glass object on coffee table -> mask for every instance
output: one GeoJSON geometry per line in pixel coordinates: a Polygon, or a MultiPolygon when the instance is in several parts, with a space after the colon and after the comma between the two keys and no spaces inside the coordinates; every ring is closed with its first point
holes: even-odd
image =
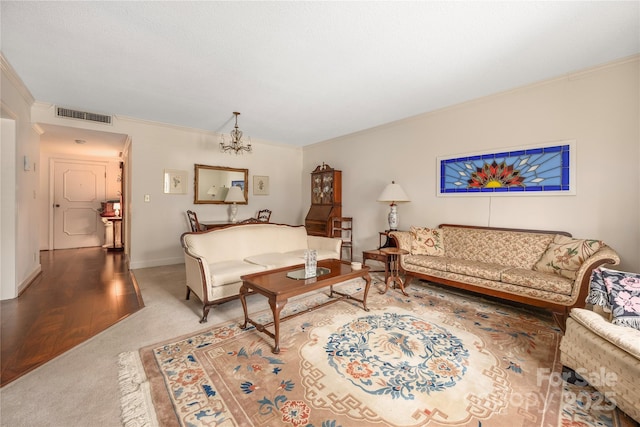
{"type": "Polygon", "coordinates": [[[317,271],[317,251],[312,249],[310,250],[306,250],[304,255],[305,263],[305,277],[307,278],[316,277],[317,271]]]}
{"type": "Polygon", "coordinates": [[[306,270],[304,269],[295,270],[287,273],[287,277],[296,280],[303,280],[315,277],[319,277],[330,273],[331,271],[330,269],[322,267],[317,268],[314,276],[310,277],[306,276],[306,270]]]}

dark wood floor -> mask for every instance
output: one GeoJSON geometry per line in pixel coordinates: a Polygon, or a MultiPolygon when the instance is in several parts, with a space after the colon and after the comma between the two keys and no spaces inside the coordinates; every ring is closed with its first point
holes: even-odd
{"type": "Polygon", "coordinates": [[[123,252],[108,252],[105,248],[91,248],[41,251],[42,272],[18,298],[1,302],[0,351],[1,387],[88,339],[143,307],[138,288],[132,279],[123,252]]]}

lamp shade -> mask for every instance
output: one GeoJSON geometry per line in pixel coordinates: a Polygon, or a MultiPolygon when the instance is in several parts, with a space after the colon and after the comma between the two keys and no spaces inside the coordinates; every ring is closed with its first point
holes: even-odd
{"type": "Polygon", "coordinates": [[[378,201],[385,202],[406,202],[411,201],[407,195],[400,185],[395,183],[393,180],[392,183],[387,185],[379,196],[378,201]]]}
{"type": "Polygon", "coordinates": [[[215,185],[213,185],[207,190],[207,194],[215,197],[216,193],[216,189],[215,185]]]}
{"type": "Polygon", "coordinates": [[[234,202],[232,203],[239,202],[241,203],[246,201],[244,197],[244,194],[242,188],[238,186],[231,186],[224,201],[227,203],[234,202]]]}

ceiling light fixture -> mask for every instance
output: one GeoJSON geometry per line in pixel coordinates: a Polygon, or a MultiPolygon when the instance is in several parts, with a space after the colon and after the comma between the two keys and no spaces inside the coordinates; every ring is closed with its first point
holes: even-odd
{"type": "Polygon", "coordinates": [[[226,145],[224,135],[220,138],[220,147],[221,151],[226,152],[235,152],[235,154],[246,152],[252,152],[251,139],[249,138],[249,142],[245,147],[244,142],[242,139],[243,132],[239,130],[237,121],[240,114],[239,112],[232,112],[235,116],[235,124],[234,128],[230,133],[231,142],[226,145]]]}

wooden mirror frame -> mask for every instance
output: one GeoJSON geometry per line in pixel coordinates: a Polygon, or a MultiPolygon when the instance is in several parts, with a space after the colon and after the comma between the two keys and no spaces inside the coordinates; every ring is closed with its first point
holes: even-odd
{"type": "Polygon", "coordinates": [[[228,190],[234,182],[243,181],[243,190],[245,202],[237,204],[248,204],[248,169],[244,169],[196,164],[195,163],[194,196],[194,204],[229,204],[224,202],[226,195],[225,187],[228,190]],[[222,191],[214,196],[207,194],[208,189],[213,186],[220,188],[222,191]]]}

